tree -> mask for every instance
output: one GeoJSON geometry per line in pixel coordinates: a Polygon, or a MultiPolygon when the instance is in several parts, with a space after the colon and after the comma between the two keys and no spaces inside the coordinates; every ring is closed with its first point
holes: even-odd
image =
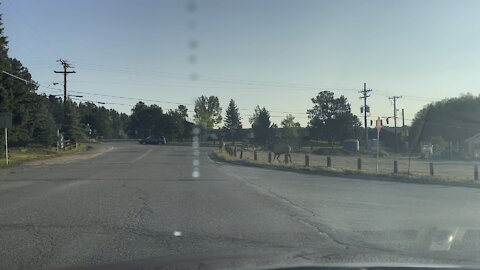
{"type": "Polygon", "coordinates": [[[242,129],[242,127],[241,118],[234,100],[232,99],[231,98],[228,108],[227,107],[224,123],[224,129],[226,134],[230,134],[233,142],[236,137],[237,131],[242,129]]]}
{"type": "Polygon", "coordinates": [[[315,97],[311,99],[314,104],[312,109],[307,110],[309,117],[309,127],[311,136],[321,139],[327,140],[331,145],[335,141],[342,141],[345,139],[355,136],[355,130],[360,127],[360,123],[357,117],[351,113],[350,105],[342,94],[339,98],[334,98],[334,93],[329,91],[322,91],[315,97]]]}
{"type": "Polygon", "coordinates": [[[185,121],[188,117],[188,108],[184,105],[178,105],[177,109],[175,110],[177,114],[183,118],[185,121]]]}
{"type": "Polygon", "coordinates": [[[147,106],[142,102],[138,102],[133,109],[127,125],[127,129],[129,134],[134,137],[138,137],[143,138],[152,135],[162,135],[167,137],[171,137],[174,135],[175,125],[174,120],[171,115],[163,113],[163,109],[157,105],[153,105],[147,106]]]}
{"type": "Polygon", "coordinates": [[[63,122],[64,115],[64,111],[63,107],[64,107],[62,98],[51,95],[49,95],[48,98],[49,103],[49,107],[56,124],[56,128],[60,128],[63,122]]]}
{"type": "Polygon", "coordinates": [[[32,82],[32,77],[27,68],[18,60],[8,56],[8,45],[7,38],[4,34],[0,15],[0,70],[13,74],[13,77],[5,73],[0,73],[0,112],[13,112],[12,127],[9,132],[9,141],[12,146],[23,146],[33,143],[47,146],[53,144],[56,138],[56,130],[61,128],[66,139],[81,139],[84,135],[83,126],[88,123],[94,127],[99,136],[110,138],[125,135],[124,129],[129,116],[125,114],[120,114],[114,110],[110,110],[103,107],[97,107],[94,103],[79,104],[69,101],[64,105],[63,99],[53,96],[40,95],[35,92],[38,86],[32,82]]]}
{"type": "Polygon", "coordinates": [[[289,141],[291,141],[297,138],[298,136],[298,129],[300,128],[300,124],[299,122],[295,122],[295,118],[292,114],[288,114],[285,119],[282,120],[281,125],[283,129],[282,132],[282,136],[289,141]]]}
{"type": "Polygon", "coordinates": [[[79,116],[77,109],[77,107],[75,103],[69,100],[65,103],[65,109],[64,122],[62,127],[62,131],[64,135],[65,139],[70,139],[79,140],[83,138],[84,134],[83,130],[80,125],[79,116]]]}
{"type": "Polygon", "coordinates": [[[210,129],[219,124],[222,120],[221,111],[223,110],[220,106],[218,97],[214,96],[207,97],[202,95],[202,96],[198,98],[195,102],[195,118],[198,124],[205,128],[210,129]]]}
{"type": "Polygon", "coordinates": [[[435,137],[440,137],[447,142],[455,142],[460,145],[468,138],[480,132],[480,122],[478,119],[480,115],[480,96],[474,96],[470,94],[466,94],[459,97],[446,99],[432,103],[426,106],[416,114],[409,131],[409,138],[411,149],[415,148],[422,142],[431,143],[435,137]]]}
{"type": "Polygon", "coordinates": [[[177,138],[182,139],[187,136],[189,135],[187,133],[186,135],[187,127],[188,108],[184,105],[180,105],[174,110],[169,110],[168,114],[173,122],[173,126],[172,135],[177,138]]]}
{"type": "Polygon", "coordinates": [[[40,144],[48,147],[54,145],[56,141],[56,130],[57,132],[56,124],[49,106],[49,99],[45,96],[37,96],[37,102],[32,104],[36,113],[33,115],[29,124],[31,132],[31,136],[34,143],[40,144]]]}
{"type": "Polygon", "coordinates": [[[268,111],[267,111],[265,107],[261,108],[257,105],[255,108],[253,116],[249,119],[252,126],[252,130],[256,140],[259,144],[266,145],[268,141],[272,136],[271,124],[270,119],[270,115],[268,111]]]}

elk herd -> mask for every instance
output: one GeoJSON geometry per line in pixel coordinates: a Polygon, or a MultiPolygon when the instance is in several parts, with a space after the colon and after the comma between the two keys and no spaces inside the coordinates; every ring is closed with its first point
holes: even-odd
{"type": "MultiPolygon", "coordinates": [[[[281,155],[284,155],[284,159],[285,163],[292,163],[291,155],[292,149],[292,148],[288,143],[284,142],[276,142],[274,143],[267,143],[265,148],[264,149],[274,154],[273,156],[273,160],[277,160],[277,162],[281,162],[280,159],[281,155]]],[[[230,153],[233,150],[231,145],[226,145],[222,138],[219,142],[219,151],[222,152],[225,150],[230,153]]]]}

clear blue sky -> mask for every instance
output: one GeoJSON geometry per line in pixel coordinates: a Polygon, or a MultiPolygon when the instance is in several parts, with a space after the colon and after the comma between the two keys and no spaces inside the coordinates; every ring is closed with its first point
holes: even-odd
{"type": "MultiPolygon", "coordinates": [[[[77,1],[55,0],[4,0],[0,6],[6,34],[9,39],[10,56],[17,58],[31,71],[34,79],[44,86],[62,81],[61,75],[52,72],[61,68],[55,61],[59,58],[67,59],[75,66],[76,74],[70,76],[69,90],[76,91],[130,97],[145,100],[185,103],[191,109],[195,98],[201,95],[218,95],[225,112],[229,98],[235,98],[246,125],[255,105],[264,106],[271,111],[273,121],[279,123],[287,112],[292,112],[303,127],[307,122],[305,111],[312,106],[310,99],[320,91],[334,89],[336,95],[344,94],[351,103],[353,112],[359,115],[361,102],[357,91],[362,89],[364,81],[373,90],[370,100],[371,118],[393,115],[393,108],[387,96],[402,95],[397,108],[406,108],[406,119],[411,119],[418,110],[431,101],[454,96],[469,92],[477,95],[480,83],[480,1],[280,1],[237,0],[195,1],[196,8],[188,8],[189,1],[153,1],[87,0],[77,1]],[[197,74],[199,80],[191,80],[192,74],[197,74]],[[189,61],[193,54],[198,61],[189,61]]],[[[120,103],[128,105],[111,104],[106,106],[128,113],[137,100],[132,100],[83,94],[86,100],[120,103]]],[[[177,104],[146,101],[147,105],[155,103],[166,109],[174,108],[177,104]]],[[[42,87],[39,92],[60,94],[60,92],[42,87]]]]}

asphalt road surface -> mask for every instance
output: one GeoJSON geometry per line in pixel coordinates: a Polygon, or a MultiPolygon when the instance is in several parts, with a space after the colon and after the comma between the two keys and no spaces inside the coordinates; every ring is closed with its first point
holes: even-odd
{"type": "Polygon", "coordinates": [[[175,254],[193,254],[205,251],[263,249],[283,247],[304,248],[340,248],[359,247],[426,256],[434,256],[475,259],[480,253],[480,189],[398,183],[308,175],[223,164],[210,160],[207,155],[208,149],[201,149],[199,160],[200,176],[192,178],[194,154],[191,147],[160,145],[140,145],[132,143],[111,143],[112,148],[103,154],[74,162],[12,168],[0,171],[0,269],[46,269],[64,267],[98,265],[175,254]]]}

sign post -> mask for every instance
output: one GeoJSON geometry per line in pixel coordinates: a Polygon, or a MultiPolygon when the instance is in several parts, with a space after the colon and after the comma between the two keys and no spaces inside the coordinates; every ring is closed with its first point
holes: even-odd
{"type": "Polygon", "coordinates": [[[5,128],[5,151],[6,165],[10,164],[9,163],[8,152],[8,128],[5,128]]]}
{"type": "Polygon", "coordinates": [[[378,167],[379,151],[379,140],[380,136],[379,136],[382,125],[381,124],[381,120],[379,116],[378,119],[376,121],[377,137],[377,144],[376,151],[377,149],[376,162],[376,173],[378,173],[378,167]]]}
{"type": "Polygon", "coordinates": [[[5,144],[5,158],[7,166],[9,164],[8,149],[8,128],[11,128],[12,124],[12,113],[10,112],[0,112],[0,128],[4,128],[5,144]]]}

